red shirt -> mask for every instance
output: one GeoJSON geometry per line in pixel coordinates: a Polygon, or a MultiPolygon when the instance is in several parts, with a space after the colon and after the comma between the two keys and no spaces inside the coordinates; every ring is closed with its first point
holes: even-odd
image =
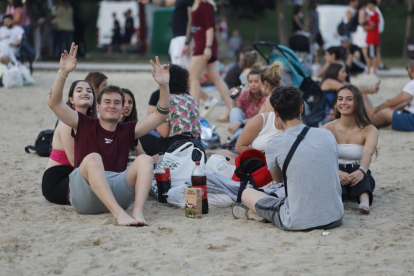
{"type": "Polygon", "coordinates": [[[374,26],[374,29],[370,30],[367,30],[367,34],[366,43],[372,45],[379,45],[380,43],[379,23],[380,20],[379,15],[375,10],[372,15],[371,14],[367,23],[367,26],[374,26]]]}
{"type": "Polygon", "coordinates": [[[125,123],[118,123],[116,130],[112,132],[106,130],[100,125],[99,120],[78,112],[79,119],[76,135],[72,129],[72,137],[74,137],[75,145],[74,168],[79,167],[84,157],[91,153],[98,153],[102,158],[105,171],[122,172],[126,169],[129,152],[132,147],[137,146],[138,141],[135,137],[135,129],[136,121],[125,123]]]}
{"type": "Polygon", "coordinates": [[[265,104],[267,97],[263,96],[257,104],[256,103],[254,99],[249,99],[250,91],[251,90],[247,89],[241,93],[238,99],[237,103],[237,107],[243,111],[247,119],[251,118],[258,114],[259,111],[261,107],[265,104]]]}

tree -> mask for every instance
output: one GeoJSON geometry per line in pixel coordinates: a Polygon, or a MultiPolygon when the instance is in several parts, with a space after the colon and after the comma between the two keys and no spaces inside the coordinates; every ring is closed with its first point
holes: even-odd
{"type": "Polygon", "coordinates": [[[284,0],[275,0],[276,2],[277,17],[278,27],[279,39],[279,43],[283,45],[288,45],[288,39],[286,23],[285,14],[285,5],[284,0]]]}
{"type": "Polygon", "coordinates": [[[407,56],[406,55],[407,45],[407,40],[410,36],[411,32],[412,20],[413,8],[413,4],[414,0],[407,0],[408,9],[407,14],[406,24],[404,40],[403,57],[407,56]]]}
{"type": "Polygon", "coordinates": [[[234,7],[234,9],[238,15],[234,17],[235,23],[236,28],[238,28],[238,21],[239,17],[249,19],[255,22],[255,38],[256,40],[260,39],[261,24],[264,12],[267,8],[272,10],[275,8],[274,4],[274,0],[229,0],[230,5],[234,7]]]}

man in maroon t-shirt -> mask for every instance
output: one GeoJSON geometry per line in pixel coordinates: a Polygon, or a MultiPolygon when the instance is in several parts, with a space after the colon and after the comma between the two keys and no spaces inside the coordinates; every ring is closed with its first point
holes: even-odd
{"type": "Polygon", "coordinates": [[[367,35],[366,42],[368,46],[368,52],[367,69],[366,73],[370,75],[371,67],[372,67],[374,76],[376,74],[377,64],[377,53],[378,47],[380,43],[380,36],[379,27],[380,19],[379,15],[376,11],[376,0],[370,0],[367,6],[371,14],[367,23],[366,22],[365,30],[367,31],[367,35]]]}
{"type": "Polygon", "coordinates": [[[155,112],[139,122],[120,123],[125,98],[120,88],[116,86],[109,86],[102,89],[97,98],[97,109],[100,113],[100,119],[91,118],[73,110],[62,102],[62,97],[65,81],[71,71],[75,69],[77,63],[76,56],[78,47],[73,42],[70,51],[62,54],[60,62],[60,69],[46,103],[62,122],[73,128],[72,135],[75,140],[75,169],[69,177],[69,200],[77,212],[85,214],[93,214],[111,212],[119,225],[136,226],[148,225],[143,216],[143,210],[150,189],[153,176],[153,159],[146,155],[140,155],[126,170],[128,154],[131,147],[137,144],[137,139],[154,129],[168,118],[170,100],[169,87],[169,65],[161,66],[157,56],[155,65],[151,60],[153,78],[160,85],[160,98],[155,112]],[[124,209],[128,208],[135,199],[132,215],[128,215],[124,209]]]}

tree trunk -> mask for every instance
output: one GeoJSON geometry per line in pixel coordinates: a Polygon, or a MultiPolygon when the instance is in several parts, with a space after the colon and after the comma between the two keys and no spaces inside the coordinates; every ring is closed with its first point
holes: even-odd
{"type": "Polygon", "coordinates": [[[139,34],[139,48],[138,50],[141,55],[145,55],[147,50],[147,33],[146,28],[147,30],[146,23],[146,18],[145,5],[142,3],[138,3],[139,9],[139,19],[140,23],[139,34]]]}
{"type": "Polygon", "coordinates": [[[412,22],[413,4],[414,0],[408,0],[407,3],[408,7],[406,23],[405,34],[404,39],[403,58],[406,57],[407,49],[407,40],[409,36],[410,38],[412,22]]]}
{"type": "Polygon", "coordinates": [[[279,44],[281,44],[287,46],[288,43],[288,39],[286,26],[285,9],[284,10],[285,5],[284,0],[276,0],[277,20],[278,24],[279,44]]]}
{"type": "Polygon", "coordinates": [[[256,21],[255,24],[256,25],[255,28],[255,41],[260,40],[261,34],[262,17],[264,16],[260,15],[259,15],[255,21],[256,21]]]}

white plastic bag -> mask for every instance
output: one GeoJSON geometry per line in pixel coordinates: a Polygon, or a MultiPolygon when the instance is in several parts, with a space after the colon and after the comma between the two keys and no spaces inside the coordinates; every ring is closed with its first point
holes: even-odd
{"type": "Polygon", "coordinates": [[[236,168],[235,166],[230,164],[225,158],[224,156],[213,154],[208,160],[205,167],[205,171],[207,171],[225,176],[226,178],[231,179],[233,175],[236,168]]]}
{"type": "Polygon", "coordinates": [[[4,87],[8,89],[11,88],[18,87],[22,87],[23,85],[23,78],[21,74],[20,70],[18,66],[11,66],[6,68],[3,75],[2,80],[4,87]]]}
{"type": "Polygon", "coordinates": [[[18,67],[22,76],[23,80],[23,84],[24,86],[33,85],[35,82],[34,78],[31,76],[29,68],[28,68],[24,65],[23,64],[19,64],[18,67]]]}
{"type": "MultiPolygon", "coordinates": [[[[168,197],[167,196],[167,201],[168,203],[181,208],[184,209],[185,207],[185,191],[187,187],[185,185],[181,185],[170,189],[167,193],[168,197]]],[[[219,208],[223,208],[230,207],[233,203],[233,201],[228,195],[224,194],[220,194],[208,193],[208,199],[209,207],[210,209],[219,208]]]]}
{"type": "Polygon", "coordinates": [[[195,166],[195,162],[192,160],[192,156],[193,150],[198,150],[202,156],[200,161],[200,165],[204,168],[205,164],[204,162],[205,156],[204,158],[204,153],[197,148],[194,147],[193,143],[187,142],[171,153],[166,152],[164,156],[164,160],[170,168],[171,180],[171,188],[176,187],[181,185],[185,186],[185,182],[191,177],[191,173],[195,166]]]}

